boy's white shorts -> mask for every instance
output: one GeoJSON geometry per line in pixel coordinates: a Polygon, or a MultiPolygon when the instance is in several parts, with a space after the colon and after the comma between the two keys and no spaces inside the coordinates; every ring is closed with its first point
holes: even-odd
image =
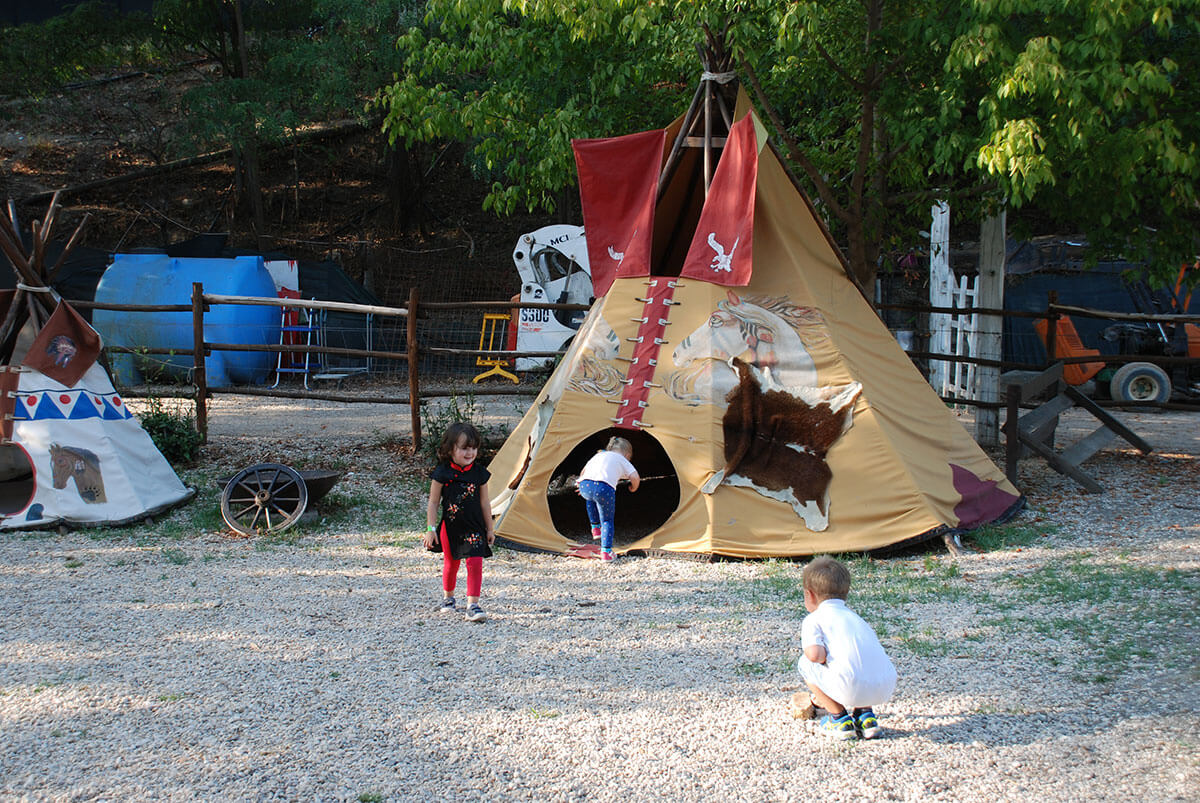
{"type": "Polygon", "coordinates": [[[894,674],[874,680],[859,678],[846,678],[830,670],[826,664],[817,664],[800,655],[797,661],[797,669],[806,683],[817,687],[834,700],[849,708],[871,707],[887,702],[891,697],[894,691],[896,679],[894,674]]]}

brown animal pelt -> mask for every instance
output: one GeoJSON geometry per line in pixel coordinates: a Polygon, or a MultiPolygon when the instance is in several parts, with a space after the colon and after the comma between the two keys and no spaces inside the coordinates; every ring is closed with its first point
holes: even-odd
{"type": "Polygon", "coordinates": [[[773,390],[763,393],[748,363],[735,359],[733,363],[739,377],[739,384],[727,397],[728,407],[722,421],[725,441],[725,477],[737,473],[768,490],[775,491],[791,488],[799,502],[815,501],[823,514],[825,494],[833,475],[825,461],[826,452],[843,432],[850,407],[846,406],[835,413],[827,402],[813,406],[784,392],[773,390]],[[800,452],[788,444],[802,447],[800,452]]]}

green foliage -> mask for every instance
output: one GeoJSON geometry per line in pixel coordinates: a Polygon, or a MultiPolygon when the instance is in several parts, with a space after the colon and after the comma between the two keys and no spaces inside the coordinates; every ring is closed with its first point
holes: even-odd
{"type": "Polygon", "coordinates": [[[947,198],[963,219],[977,218],[1007,203],[1028,210],[1029,218],[1061,231],[1086,231],[1098,249],[1113,249],[1173,266],[1195,252],[1197,229],[1197,83],[1187,67],[1199,61],[1195,0],[1137,0],[1117,6],[1050,0],[971,1],[942,7],[931,16],[925,3],[747,0],[701,4],[679,1],[649,4],[615,0],[430,0],[425,23],[399,38],[404,70],[379,96],[391,140],[412,143],[451,139],[466,143],[477,174],[493,182],[485,206],[505,214],[523,208],[553,210],[559,190],[574,183],[569,141],[662,126],[681,112],[699,71],[693,51],[703,23],[718,31],[729,20],[728,42],[740,60],[742,78],[752,69],[774,111],[775,134],[841,243],[856,274],[867,280],[891,252],[906,252],[927,224],[930,201],[947,198]]]}
{"type": "Polygon", "coordinates": [[[199,456],[202,437],[196,428],[194,415],[181,405],[168,406],[161,398],[153,397],[148,400],[146,411],[138,416],[142,426],[147,432],[158,449],[171,464],[186,464],[194,462],[199,456]]]}
{"type": "Polygon", "coordinates": [[[423,401],[420,409],[423,436],[421,452],[432,462],[437,462],[437,449],[446,430],[453,424],[459,422],[473,423],[481,436],[481,452],[490,447],[498,440],[502,440],[505,434],[501,428],[479,423],[475,395],[468,391],[460,395],[454,392],[442,403],[434,404],[423,401]]]}
{"type": "Polygon", "coordinates": [[[1200,51],[1200,7],[1192,0],[1136,0],[1120,3],[1076,3],[1065,0],[1023,0],[1019,2],[970,2],[947,58],[943,112],[961,121],[957,139],[937,154],[942,167],[978,171],[997,185],[1014,208],[1033,204],[1061,229],[1085,232],[1099,254],[1107,249],[1150,262],[1161,278],[1173,280],[1181,261],[1189,261],[1200,245],[1197,188],[1200,184],[1200,89],[1194,74],[1200,51]]]}
{"type": "Polygon", "coordinates": [[[412,29],[397,42],[404,66],[398,80],[383,89],[378,99],[386,115],[384,125],[391,141],[409,143],[454,139],[469,144],[468,158],[476,174],[493,182],[484,206],[504,215],[523,209],[555,209],[557,192],[573,183],[574,164],[570,146],[571,138],[604,136],[664,123],[663,108],[672,109],[697,72],[692,51],[695,11],[675,20],[669,4],[638,4],[607,0],[600,2],[462,2],[435,0],[428,3],[424,26],[412,29]],[[687,30],[686,45],[678,38],[687,30]],[[664,48],[664,39],[677,41],[664,48]]]}
{"type": "Polygon", "coordinates": [[[113,14],[110,6],[96,0],[87,0],[71,7],[69,11],[41,22],[11,27],[0,27],[0,75],[5,76],[0,93],[6,96],[41,96],[68,83],[88,78],[92,70],[101,69],[147,67],[159,56],[153,45],[153,27],[148,16],[135,14],[113,14]]]}
{"type": "Polygon", "coordinates": [[[154,11],[167,43],[179,52],[199,52],[216,60],[220,67],[206,82],[188,91],[182,99],[187,129],[197,147],[282,142],[300,128],[315,121],[350,118],[369,120],[368,100],[376,88],[395,75],[400,66],[394,45],[396,38],[418,21],[421,4],[415,0],[388,0],[366,3],[355,0],[272,0],[240,4],[245,37],[238,37],[232,14],[214,15],[212,3],[195,0],[160,0],[154,11]]]}

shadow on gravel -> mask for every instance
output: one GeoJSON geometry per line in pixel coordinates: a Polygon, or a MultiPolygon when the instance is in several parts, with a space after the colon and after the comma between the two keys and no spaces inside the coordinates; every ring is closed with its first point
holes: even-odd
{"type": "Polygon", "coordinates": [[[1071,723],[1071,731],[1075,736],[1093,730],[1111,730],[1112,722],[1107,719],[1102,723],[1088,721],[1094,719],[1095,711],[1079,710],[1052,714],[971,713],[950,722],[939,716],[909,716],[909,720],[935,720],[926,727],[919,727],[906,731],[891,726],[885,722],[885,733],[892,736],[923,736],[935,744],[964,745],[979,743],[992,748],[1035,744],[1064,735],[1063,721],[1071,723]]]}

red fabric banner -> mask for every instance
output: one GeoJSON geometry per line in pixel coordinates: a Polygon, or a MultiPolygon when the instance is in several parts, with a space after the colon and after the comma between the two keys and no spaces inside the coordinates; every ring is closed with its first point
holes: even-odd
{"type": "Polygon", "coordinates": [[[656,130],[612,138],[576,140],[572,143],[576,161],[594,296],[603,297],[617,277],[648,276],[650,272],[654,207],[666,136],[665,130],[656,130]]]}
{"type": "Polygon", "coordinates": [[[68,387],[74,386],[97,359],[102,347],[100,335],[69,305],[60,301],[54,312],[34,340],[22,364],[43,374],[68,387]]]}
{"type": "Polygon", "coordinates": [[[691,244],[680,275],[725,286],[744,286],[750,283],[752,272],[752,244],[758,158],[757,138],[751,115],[747,116],[733,125],[720,159],[691,244]]]}

